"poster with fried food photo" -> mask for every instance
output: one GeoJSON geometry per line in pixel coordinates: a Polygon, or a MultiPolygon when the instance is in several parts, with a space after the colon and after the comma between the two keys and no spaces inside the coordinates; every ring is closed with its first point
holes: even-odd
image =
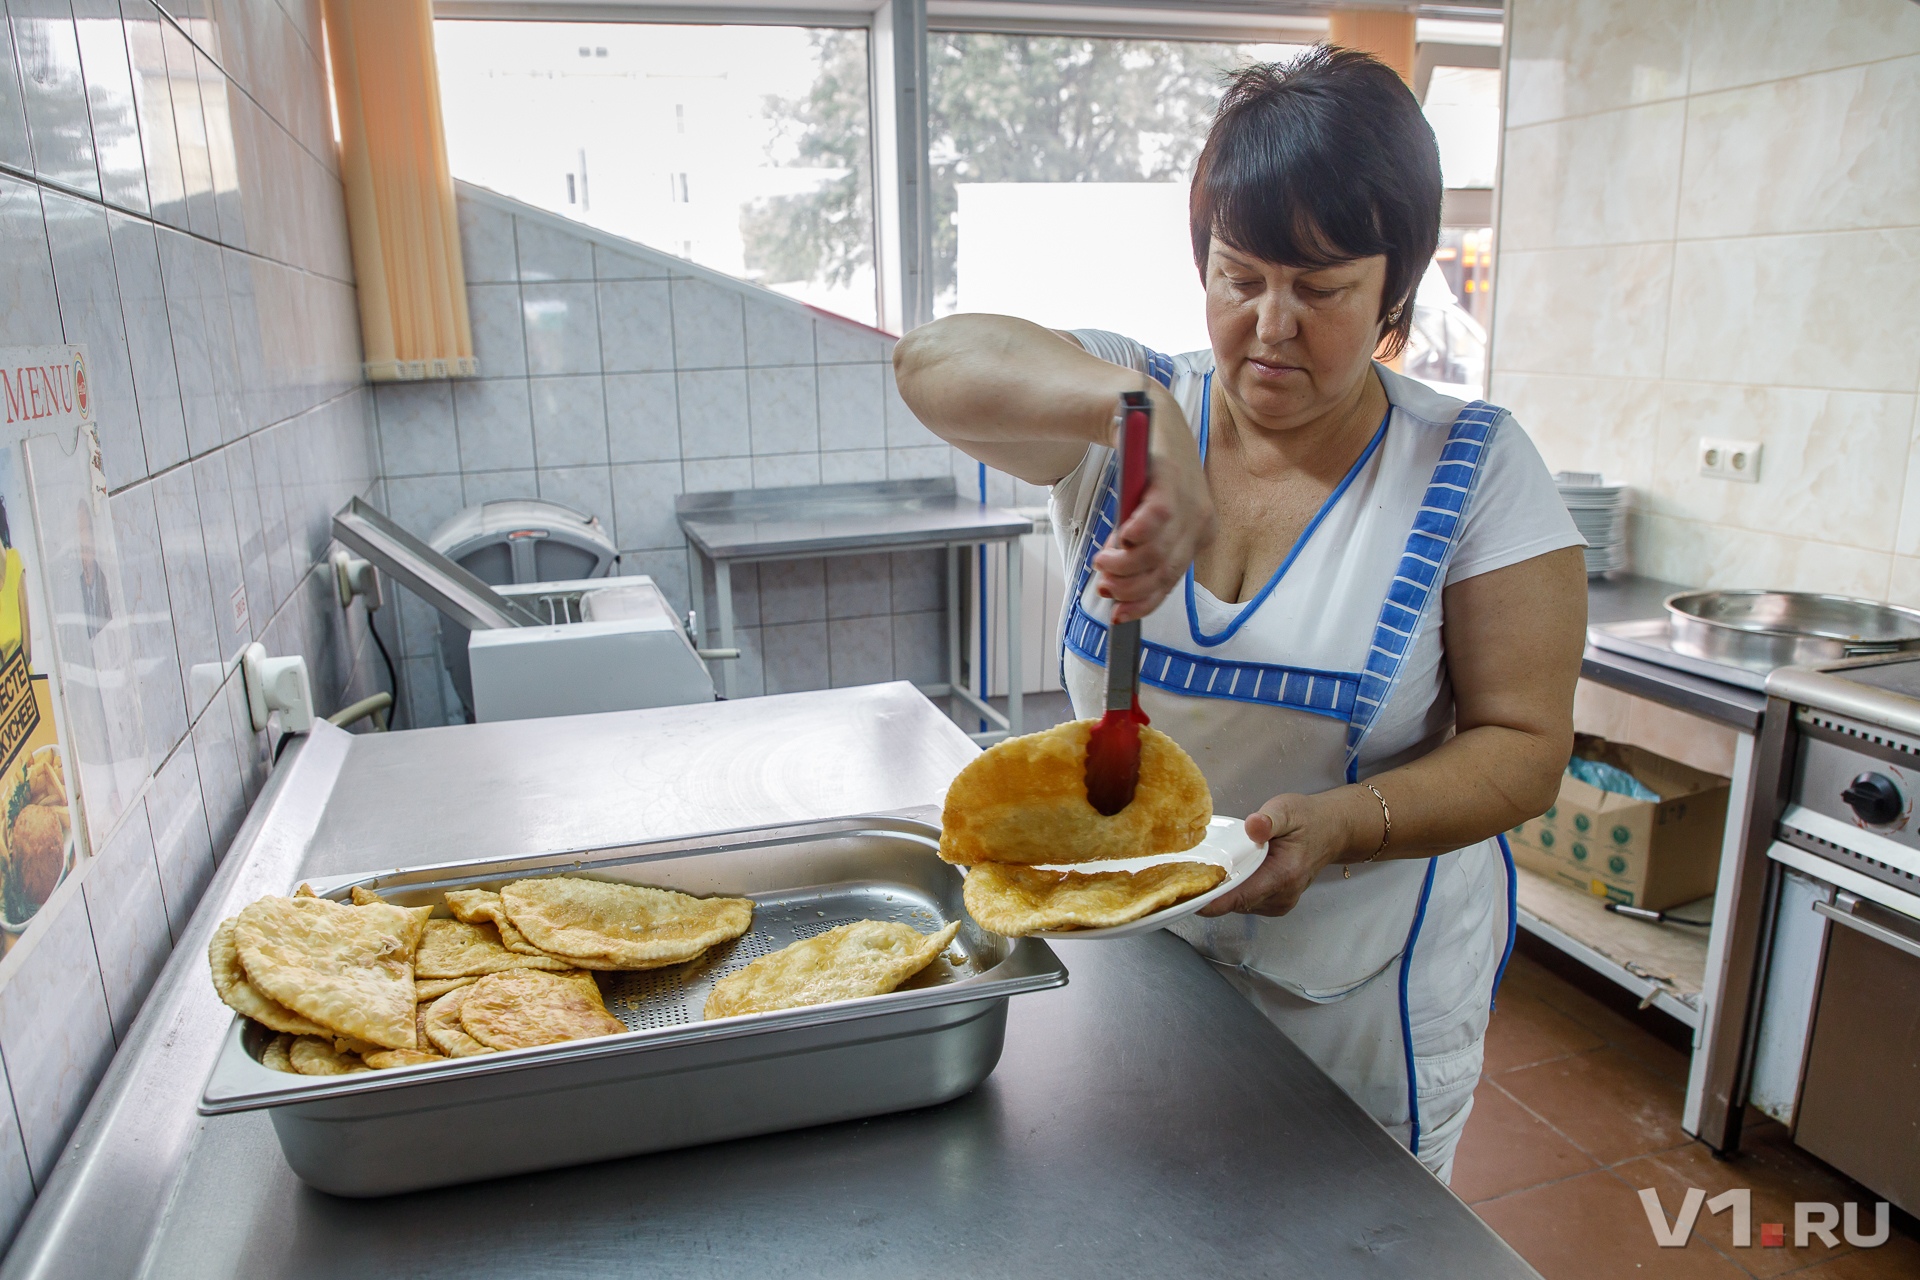
{"type": "Polygon", "coordinates": [[[4,383],[5,436],[0,436],[0,951],[9,953],[18,947],[85,857],[88,846],[76,820],[78,806],[70,782],[64,709],[24,443],[35,432],[72,423],[68,434],[91,428],[83,352],[73,348],[27,348],[0,352],[0,377],[4,383]]]}
{"type": "Polygon", "coordinates": [[[0,349],[0,985],[8,981],[56,916],[74,909],[94,851],[137,809],[150,773],[132,628],[136,622],[122,580],[84,346],[0,349]]]}

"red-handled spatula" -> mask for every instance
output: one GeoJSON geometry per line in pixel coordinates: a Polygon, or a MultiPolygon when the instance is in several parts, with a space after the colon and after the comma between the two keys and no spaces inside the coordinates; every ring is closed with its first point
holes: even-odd
{"type": "MultiPolygon", "coordinates": [[[[1137,786],[1140,754],[1140,726],[1148,722],[1137,701],[1140,654],[1140,622],[1136,619],[1109,627],[1105,710],[1090,736],[1086,761],[1086,782],[1089,801],[1100,814],[1112,816],[1132,801],[1137,786]]],[[[1119,450],[1121,465],[1115,529],[1122,528],[1135,509],[1147,483],[1151,406],[1146,392],[1126,392],[1122,397],[1119,450]]]]}

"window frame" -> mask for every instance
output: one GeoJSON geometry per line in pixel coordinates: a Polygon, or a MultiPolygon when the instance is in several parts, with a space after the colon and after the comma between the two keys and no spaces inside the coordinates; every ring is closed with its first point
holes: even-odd
{"type": "MultiPolygon", "coordinates": [[[[1189,7],[1164,0],[776,0],[756,5],[724,0],[629,0],[607,3],[530,0],[434,0],[433,18],[454,20],[801,26],[867,30],[878,327],[896,336],[931,320],[931,203],[928,186],[927,45],[930,32],[1249,42],[1310,43],[1326,38],[1328,4],[1314,0],[1213,0],[1189,7]]],[[[1503,0],[1450,0],[1417,5],[1416,17],[1433,27],[1434,40],[1421,42],[1418,65],[1429,74],[1433,65],[1499,65],[1504,59],[1503,0]],[[1474,42],[1492,29],[1495,41],[1474,42]]]]}

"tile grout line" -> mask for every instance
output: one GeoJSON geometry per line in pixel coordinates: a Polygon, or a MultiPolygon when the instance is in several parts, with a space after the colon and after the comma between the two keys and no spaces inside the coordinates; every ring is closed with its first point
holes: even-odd
{"type": "MultiPolygon", "coordinates": [[[[1679,103],[1684,104],[1694,99],[1746,91],[1770,85],[1888,64],[1920,56],[1917,52],[1907,51],[1828,67],[1810,69],[1709,89],[1696,90],[1692,87],[1690,66],[1688,88],[1682,93],[1643,102],[1624,103],[1503,126],[1503,132],[1514,132],[1593,119],[1603,116],[1679,103]]],[[[1690,32],[1688,61],[1692,59],[1690,32]]]]}
{"type": "Polygon", "coordinates": [[[294,271],[310,278],[349,288],[355,287],[354,279],[334,277],[300,264],[275,257],[250,247],[230,244],[216,236],[211,236],[172,224],[156,217],[150,212],[143,213],[107,201],[103,197],[80,191],[34,173],[26,172],[0,161],[0,176],[23,182],[43,191],[98,207],[108,213],[144,222],[157,230],[166,230],[203,243],[294,271]]]}

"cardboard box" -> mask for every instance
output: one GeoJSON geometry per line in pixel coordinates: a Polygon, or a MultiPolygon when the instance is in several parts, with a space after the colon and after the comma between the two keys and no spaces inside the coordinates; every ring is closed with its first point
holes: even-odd
{"type": "Polygon", "coordinates": [[[1577,735],[1575,755],[1621,767],[1662,798],[1657,804],[1601,790],[1565,773],[1556,805],[1508,833],[1514,861],[1561,883],[1629,905],[1658,911],[1714,892],[1730,789],[1728,779],[1700,771],[1645,750],[1587,735],[1577,735]]]}

